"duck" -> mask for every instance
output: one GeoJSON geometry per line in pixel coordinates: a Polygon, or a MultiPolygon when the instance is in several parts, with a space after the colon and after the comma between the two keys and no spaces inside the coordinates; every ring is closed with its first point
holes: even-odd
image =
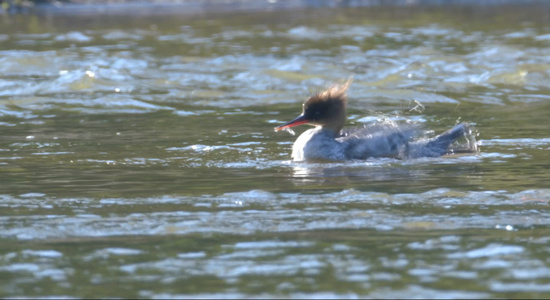
{"type": "Polygon", "coordinates": [[[386,158],[405,159],[425,157],[437,157],[458,152],[464,153],[478,151],[474,143],[460,147],[452,148],[451,144],[461,137],[471,133],[471,124],[465,123],[460,123],[448,130],[432,138],[423,137],[421,125],[411,123],[398,124],[392,121],[384,121],[355,128],[345,129],[347,98],[347,91],[351,83],[351,79],[345,82],[332,84],[328,88],[309,97],[302,105],[302,112],[299,116],[288,122],[274,128],[275,131],[287,130],[293,127],[305,124],[315,126],[301,134],[293,144],[291,157],[295,161],[333,161],[366,160],[372,158],[386,158]]]}

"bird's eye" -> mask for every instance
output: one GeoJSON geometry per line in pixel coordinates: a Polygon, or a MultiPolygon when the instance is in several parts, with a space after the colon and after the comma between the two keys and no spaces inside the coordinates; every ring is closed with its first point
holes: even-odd
{"type": "Polygon", "coordinates": [[[312,119],[319,119],[321,116],[321,112],[319,111],[313,111],[311,115],[312,119]]]}

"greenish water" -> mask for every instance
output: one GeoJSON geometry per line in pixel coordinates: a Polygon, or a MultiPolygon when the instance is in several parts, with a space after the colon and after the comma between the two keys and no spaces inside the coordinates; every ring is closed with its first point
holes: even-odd
{"type": "Polygon", "coordinates": [[[384,7],[316,9],[300,11],[159,16],[102,16],[1,15],[0,37],[0,297],[143,297],[166,298],[198,297],[385,298],[547,298],[550,294],[549,223],[550,73],[548,5],[500,7],[384,7]],[[479,154],[402,161],[386,159],[339,163],[298,163],[290,161],[290,148],[296,137],[272,128],[296,116],[305,97],[331,83],[352,76],[354,80],[349,92],[348,126],[358,125],[378,118],[411,119],[439,133],[461,121],[475,124],[479,154]],[[413,110],[416,101],[425,109],[413,110]]]}

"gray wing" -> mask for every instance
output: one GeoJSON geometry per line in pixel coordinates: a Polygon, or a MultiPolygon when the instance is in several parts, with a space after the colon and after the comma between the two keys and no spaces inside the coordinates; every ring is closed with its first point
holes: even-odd
{"type": "Polygon", "coordinates": [[[417,133],[419,129],[419,125],[407,124],[380,123],[366,126],[361,128],[356,128],[349,132],[344,132],[338,140],[345,145],[346,156],[351,159],[366,159],[370,157],[379,157],[402,158],[408,151],[408,146],[409,142],[417,133]]]}

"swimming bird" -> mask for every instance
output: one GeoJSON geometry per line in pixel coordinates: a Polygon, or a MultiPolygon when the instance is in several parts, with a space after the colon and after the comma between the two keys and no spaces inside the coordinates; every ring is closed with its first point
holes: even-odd
{"type": "MultiPolygon", "coordinates": [[[[341,84],[334,84],[323,91],[313,95],[304,102],[301,115],[291,121],[282,125],[275,127],[275,132],[303,124],[313,125],[315,128],[309,129],[300,135],[293,145],[292,152],[293,161],[313,161],[318,160],[327,161],[362,160],[370,158],[393,158],[400,159],[424,157],[436,157],[455,152],[450,146],[454,141],[470,132],[470,124],[461,123],[446,131],[432,138],[420,138],[421,129],[419,125],[410,123],[400,124],[393,122],[380,122],[376,124],[349,129],[343,129],[346,119],[347,91],[351,83],[350,80],[341,84]]],[[[461,148],[459,152],[475,152],[475,144],[461,148]]]]}

